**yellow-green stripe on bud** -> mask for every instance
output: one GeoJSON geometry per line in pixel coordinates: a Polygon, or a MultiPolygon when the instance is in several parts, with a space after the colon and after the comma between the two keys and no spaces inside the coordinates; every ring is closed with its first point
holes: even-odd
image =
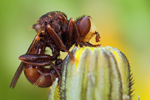
{"type": "MultiPolygon", "coordinates": [[[[79,48],[75,47],[72,51],[75,57],[76,61],[74,63],[68,55],[65,60],[64,59],[62,74],[61,86],[59,88],[59,93],[54,92],[50,92],[50,95],[55,94],[52,96],[59,94],[58,98],[56,99],[48,99],[51,100],[131,100],[131,92],[130,94],[131,89],[130,70],[128,61],[124,54],[118,50],[114,48],[107,46],[109,47],[104,47],[100,46],[102,47],[89,47],[79,48]]],[[[58,90],[56,89],[57,85],[55,85],[56,87],[53,87],[53,91],[58,90]]]]}

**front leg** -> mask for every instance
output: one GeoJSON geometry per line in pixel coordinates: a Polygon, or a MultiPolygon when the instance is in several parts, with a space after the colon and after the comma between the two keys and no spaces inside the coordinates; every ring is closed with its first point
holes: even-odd
{"type": "Polygon", "coordinates": [[[94,45],[88,42],[87,43],[88,45],[92,47],[100,47],[101,45],[102,44],[98,44],[94,45]]]}
{"type": "Polygon", "coordinates": [[[70,44],[68,46],[69,49],[72,45],[73,44],[75,43],[77,45],[78,44],[80,40],[79,41],[80,37],[79,39],[80,36],[77,26],[74,20],[71,18],[69,21],[68,25],[68,29],[67,30],[68,34],[65,35],[67,39],[66,40],[66,44],[70,44]]]}
{"type": "Polygon", "coordinates": [[[46,26],[46,27],[49,35],[56,45],[56,46],[59,50],[63,50],[67,52],[70,56],[73,61],[75,61],[75,59],[73,55],[72,56],[71,52],[68,51],[65,47],[65,46],[62,41],[57,34],[52,28],[49,24],[46,26]]]}
{"type": "Polygon", "coordinates": [[[94,45],[88,42],[80,42],[78,45],[81,47],[85,46],[92,47],[100,47],[101,45],[100,44],[94,45]]]}

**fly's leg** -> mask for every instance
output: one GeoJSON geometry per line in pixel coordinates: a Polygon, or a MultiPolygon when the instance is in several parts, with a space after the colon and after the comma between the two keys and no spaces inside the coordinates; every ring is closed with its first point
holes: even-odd
{"type": "MultiPolygon", "coordinates": [[[[78,29],[76,24],[75,21],[72,18],[69,20],[69,23],[68,23],[68,29],[67,29],[68,34],[66,36],[67,39],[66,39],[67,40],[66,43],[68,43],[68,44],[70,43],[70,44],[74,44],[75,43],[76,46],[79,43],[80,40],[79,40],[80,38],[79,37],[80,37],[80,35],[78,31],[78,29]],[[71,42],[71,43],[70,42],[71,42]]],[[[69,45],[70,46],[70,45],[69,45]]]]}
{"type": "Polygon", "coordinates": [[[87,43],[88,45],[92,47],[100,47],[102,45],[100,44],[94,45],[88,42],[87,43]]]}
{"type": "Polygon", "coordinates": [[[57,49],[55,45],[50,42],[52,41],[47,40],[49,41],[44,41],[48,47],[52,50],[52,54],[51,58],[54,60],[56,60],[60,54],[60,50],[57,49]]]}
{"type": "MultiPolygon", "coordinates": [[[[57,66],[57,68],[59,71],[60,73],[62,71],[62,67],[63,61],[62,59],[57,59],[55,62],[55,66],[57,66]]],[[[59,87],[61,84],[61,78],[60,76],[58,83],[59,87]]],[[[59,74],[62,76],[62,73],[59,74]]]]}
{"type": "Polygon", "coordinates": [[[94,45],[88,42],[84,43],[85,42],[80,42],[79,45],[81,47],[85,46],[92,47],[100,47],[101,45],[100,44],[94,45]]]}
{"type": "Polygon", "coordinates": [[[62,41],[57,34],[52,28],[49,24],[46,26],[46,27],[49,35],[54,42],[55,42],[56,46],[58,49],[66,51],[70,56],[73,61],[75,61],[75,59],[73,55],[72,56],[71,52],[68,51],[62,41]]]}

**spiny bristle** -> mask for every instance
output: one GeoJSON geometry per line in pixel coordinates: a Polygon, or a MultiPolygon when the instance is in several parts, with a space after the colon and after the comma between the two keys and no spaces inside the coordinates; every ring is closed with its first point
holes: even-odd
{"type": "MultiPolygon", "coordinates": [[[[61,95],[64,94],[66,93],[66,89],[64,88],[63,90],[61,87],[60,85],[59,89],[60,95],[59,94],[60,100],[65,100],[65,95],[61,95]]],[[[62,82],[62,83],[66,84],[66,81],[64,80],[60,82],[62,82]]],[[[62,84],[61,83],[61,85],[62,85],[62,84]]]]}
{"type": "Polygon", "coordinates": [[[80,20],[87,15],[83,15],[81,16],[76,18],[76,21],[80,20]]]}
{"type": "Polygon", "coordinates": [[[129,86],[130,90],[132,89],[134,82],[130,82],[129,86]]]}
{"type": "Polygon", "coordinates": [[[32,30],[34,28],[32,26],[28,26],[29,30],[32,30]]]}
{"type": "Polygon", "coordinates": [[[130,74],[129,81],[129,87],[132,87],[134,83],[133,74],[130,74]]]}
{"type": "Polygon", "coordinates": [[[133,93],[130,95],[131,99],[132,100],[133,97],[135,97],[136,93],[133,93]]]}
{"type": "Polygon", "coordinates": [[[136,90],[133,89],[134,80],[133,73],[131,71],[131,67],[129,65],[129,96],[132,98],[134,95],[134,93],[132,93],[136,90]]]}

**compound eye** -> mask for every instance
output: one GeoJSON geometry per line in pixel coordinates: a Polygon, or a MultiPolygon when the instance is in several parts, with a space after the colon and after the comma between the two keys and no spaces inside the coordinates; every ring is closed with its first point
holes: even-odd
{"type": "Polygon", "coordinates": [[[79,27],[79,32],[81,36],[84,36],[89,33],[91,27],[91,23],[90,18],[86,16],[87,17],[82,18],[79,24],[78,29],[79,27]]]}

